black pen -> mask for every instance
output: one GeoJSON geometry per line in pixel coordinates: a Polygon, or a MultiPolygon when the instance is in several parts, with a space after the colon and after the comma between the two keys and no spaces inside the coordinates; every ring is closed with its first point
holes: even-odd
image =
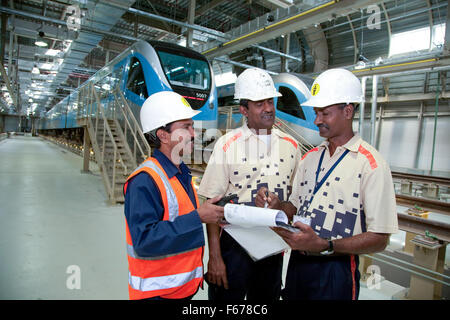
{"type": "Polygon", "coordinates": [[[268,199],[268,190],[265,191],[266,201],[264,205],[264,208],[267,208],[268,206],[267,197],[268,199]]]}

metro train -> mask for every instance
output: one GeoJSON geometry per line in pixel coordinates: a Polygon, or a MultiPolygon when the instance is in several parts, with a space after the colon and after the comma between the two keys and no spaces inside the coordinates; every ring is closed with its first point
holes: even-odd
{"type": "MultiPolygon", "coordinates": [[[[38,129],[42,130],[53,129],[66,129],[81,128],[80,123],[76,120],[83,116],[84,106],[80,105],[79,93],[85,86],[93,84],[100,94],[102,103],[106,109],[108,103],[114,99],[112,90],[118,86],[131,108],[138,123],[140,108],[147,97],[156,92],[166,90],[172,90],[184,96],[193,108],[202,112],[193,118],[195,127],[205,129],[221,128],[226,115],[218,113],[218,105],[226,105],[234,95],[234,84],[216,88],[213,73],[211,66],[205,57],[196,51],[171,43],[156,41],[138,41],[116,57],[87,80],[78,88],[48,111],[43,119],[39,122],[38,129]]],[[[317,145],[322,141],[317,128],[314,124],[315,114],[312,108],[300,105],[309,98],[313,79],[304,75],[291,73],[282,73],[274,77],[275,86],[284,96],[275,99],[277,117],[289,124],[291,128],[304,137],[310,144],[317,145]]],[[[233,114],[233,123],[241,123],[242,114],[233,114]]]]}
{"type": "MultiPolygon", "coordinates": [[[[295,73],[281,73],[273,77],[275,86],[282,96],[274,99],[276,111],[276,116],[287,124],[307,141],[313,145],[318,145],[324,140],[320,137],[318,128],[314,123],[316,115],[312,107],[303,106],[302,104],[311,96],[310,90],[314,80],[307,76],[295,73]]],[[[219,105],[223,106],[235,104],[234,99],[234,84],[217,87],[219,105]]],[[[232,128],[240,125],[242,118],[241,113],[234,113],[232,116],[232,128]]],[[[226,126],[227,114],[219,113],[219,128],[224,129],[226,126]]]]}
{"type": "Polygon", "coordinates": [[[152,94],[161,91],[174,91],[185,97],[193,109],[203,111],[193,118],[195,126],[206,129],[211,128],[217,128],[218,110],[218,105],[215,84],[211,66],[205,57],[196,51],[171,43],[156,41],[138,41],[112,60],[88,79],[78,88],[48,111],[38,126],[39,130],[54,129],[69,129],[81,127],[77,120],[83,112],[84,106],[79,106],[79,96],[81,88],[93,83],[100,94],[102,106],[106,109],[109,102],[114,99],[113,89],[118,85],[134,114],[137,121],[140,122],[140,108],[147,97],[152,94]]]}

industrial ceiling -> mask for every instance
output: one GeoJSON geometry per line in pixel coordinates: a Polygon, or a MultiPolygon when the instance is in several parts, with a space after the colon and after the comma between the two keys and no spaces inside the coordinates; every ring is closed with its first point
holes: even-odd
{"type": "Polygon", "coordinates": [[[395,0],[391,1],[359,0],[326,1],[322,0],[150,0],[81,0],[77,1],[59,0],[2,0],[0,11],[2,32],[0,41],[1,73],[0,113],[41,116],[137,39],[154,39],[182,44],[193,48],[208,57],[216,74],[232,72],[238,73],[248,66],[257,66],[272,73],[293,72],[315,75],[319,72],[332,67],[347,67],[361,77],[368,76],[367,92],[370,96],[370,76],[374,74],[385,75],[377,88],[380,102],[388,103],[394,101],[396,105],[411,110],[411,101],[415,102],[417,111],[421,102],[434,99],[437,88],[448,110],[447,72],[450,68],[449,45],[449,11],[448,0],[395,0]],[[445,41],[427,49],[389,57],[389,50],[394,34],[429,26],[431,43],[433,39],[433,27],[444,24],[445,41]]]}

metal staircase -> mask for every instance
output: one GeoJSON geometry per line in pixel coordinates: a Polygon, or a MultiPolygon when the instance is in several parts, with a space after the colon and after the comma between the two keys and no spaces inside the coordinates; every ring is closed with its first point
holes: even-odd
{"type": "Polygon", "coordinates": [[[112,94],[102,98],[101,89],[90,84],[80,90],[79,101],[79,105],[84,107],[80,113],[78,120],[83,120],[94,152],[95,158],[100,169],[105,187],[109,200],[112,204],[124,202],[123,189],[123,185],[130,173],[144,160],[151,154],[151,149],[146,140],[127,102],[119,90],[115,89],[112,94]]]}

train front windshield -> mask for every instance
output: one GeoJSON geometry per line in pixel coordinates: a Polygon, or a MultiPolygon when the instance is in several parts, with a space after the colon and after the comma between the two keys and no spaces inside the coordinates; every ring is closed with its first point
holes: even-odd
{"type": "Polygon", "coordinates": [[[165,74],[173,90],[186,98],[189,102],[193,109],[199,109],[204,105],[208,98],[211,88],[211,75],[208,62],[204,60],[197,59],[163,51],[157,50],[165,74]]]}

